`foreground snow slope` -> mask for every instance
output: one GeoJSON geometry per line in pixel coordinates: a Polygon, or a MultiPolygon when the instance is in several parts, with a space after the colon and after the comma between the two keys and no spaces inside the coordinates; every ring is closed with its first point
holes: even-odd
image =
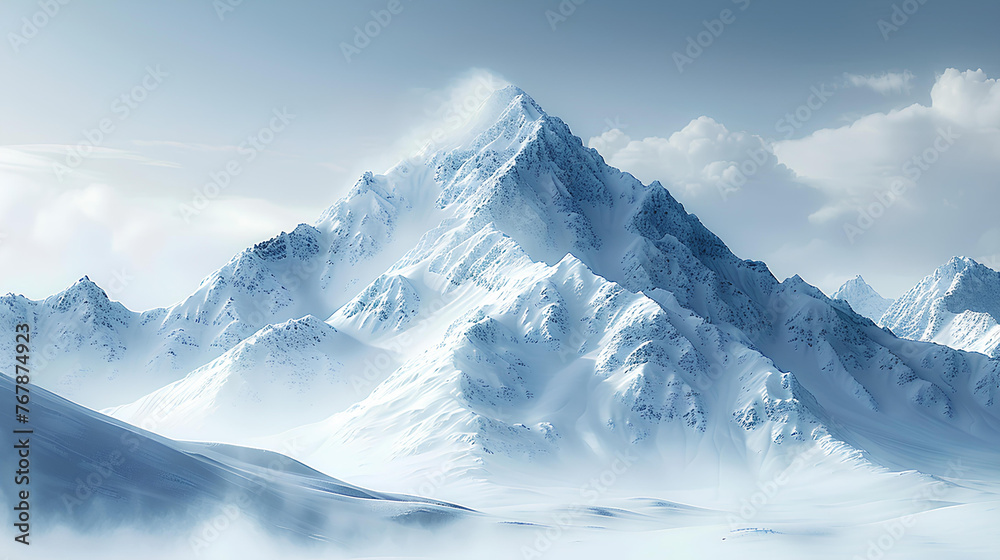
{"type": "MultiPolygon", "coordinates": [[[[457,521],[472,514],[468,509],[414,497],[371,492],[334,479],[287,457],[270,452],[233,446],[175,442],[149,433],[74,404],[44,390],[31,387],[30,422],[27,426],[6,422],[2,443],[7,450],[19,442],[28,441],[30,463],[28,485],[15,485],[12,477],[5,477],[0,489],[5,503],[15,504],[17,491],[30,490],[30,511],[41,534],[33,538],[44,541],[47,530],[66,523],[78,530],[97,534],[127,527],[160,533],[192,531],[217,516],[241,517],[269,534],[297,539],[331,541],[345,545],[369,541],[394,527],[437,525],[457,521]],[[32,434],[13,434],[11,427],[33,429],[32,434]]],[[[14,386],[10,377],[0,374],[0,398],[14,402],[14,386]]],[[[13,521],[8,507],[8,528],[13,521]]]]}
{"type": "Polygon", "coordinates": [[[898,336],[915,340],[930,341],[960,349],[1000,357],[1000,277],[1000,273],[965,257],[956,257],[926,277],[891,306],[881,319],[880,324],[890,329],[898,336]]]}
{"type": "MultiPolygon", "coordinates": [[[[625,456],[592,472],[588,485],[574,487],[555,471],[508,489],[512,499],[482,514],[435,500],[370,491],[330,478],[284,455],[248,448],[171,441],[110,419],[37,388],[32,388],[31,416],[30,429],[30,484],[17,487],[8,476],[0,485],[0,499],[16,505],[15,491],[30,490],[31,547],[14,544],[9,533],[0,545],[0,553],[16,558],[148,559],[274,557],[295,559],[368,558],[606,558],[625,554],[631,558],[660,558],[666,549],[676,558],[733,557],[756,559],[811,558],[847,558],[891,551],[903,558],[937,558],[960,551],[968,559],[991,559],[1000,542],[994,529],[998,500],[995,486],[966,487],[960,461],[952,473],[958,480],[938,480],[913,473],[892,473],[844,460],[843,451],[831,448],[829,439],[804,449],[788,464],[769,469],[767,477],[723,499],[703,492],[679,491],[663,494],[631,491],[648,481],[634,457],[625,456]]],[[[14,393],[10,378],[0,375],[0,397],[12,401],[14,393]]],[[[9,448],[18,443],[8,420],[1,443],[9,448]]],[[[488,497],[466,494],[480,502],[488,497]]],[[[13,528],[10,512],[4,523],[13,528]]]]}

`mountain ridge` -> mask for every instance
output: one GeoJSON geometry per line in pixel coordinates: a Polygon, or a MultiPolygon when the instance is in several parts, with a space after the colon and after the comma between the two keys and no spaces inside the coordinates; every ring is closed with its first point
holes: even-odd
{"type": "Polygon", "coordinates": [[[985,353],[994,357],[1000,357],[1000,273],[967,257],[954,257],[919,282],[890,307],[881,320],[881,324],[903,338],[936,342],[960,349],[985,353]]]}

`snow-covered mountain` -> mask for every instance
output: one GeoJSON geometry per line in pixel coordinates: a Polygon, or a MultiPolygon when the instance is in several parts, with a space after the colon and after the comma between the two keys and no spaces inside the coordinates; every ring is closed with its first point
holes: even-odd
{"type": "MultiPolygon", "coordinates": [[[[885,483],[884,470],[919,471],[896,479],[898,501],[932,476],[976,481],[976,491],[955,500],[981,502],[1000,477],[1000,360],[897,337],[797,277],[778,282],[764,263],[739,259],[659,183],[647,185],[613,167],[517,87],[495,92],[464,131],[416,161],[405,161],[381,175],[368,173],[312,226],[302,225],[243,252],[175,307],[133,315],[84,284],[85,296],[32,302],[9,295],[2,310],[6,321],[35,321],[40,329],[80,333],[53,351],[81,381],[64,391],[131,424],[171,437],[214,440],[280,449],[290,439],[300,444],[289,454],[326,473],[391,490],[434,494],[479,509],[563,485],[577,491],[608,471],[616,475],[614,494],[653,495],[676,493],[727,512],[738,510],[747,492],[795,467],[822,481],[842,473],[858,491],[885,483]],[[128,378],[111,403],[98,398],[95,386],[114,391],[120,378],[128,378]],[[77,320],[59,314],[91,310],[77,320]]],[[[816,500],[844,507],[839,489],[816,500]]],[[[933,508],[924,502],[892,511],[896,515],[933,508]]],[[[875,524],[886,511],[865,510],[863,517],[875,524]]],[[[755,528],[756,517],[741,516],[737,526],[755,528]]]]}
{"type": "Polygon", "coordinates": [[[860,275],[846,282],[833,294],[830,298],[847,301],[855,312],[870,319],[877,324],[885,312],[893,304],[894,300],[883,297],[868,284],[860,275]]]}
{"type": "Polygon", "coordinates": [[[956,257],[934,271],[896,301],[883,316],[880,323],[898,336],[915,340],[932,341],[955,348],[1000,357],[1000,273],[969,258],[956,257]]]}
{"type": "MultiPolygon", "coordinates": [[[[588,464],[640,447],[659,471],[717,482],[720,464],[739,463],[744,470],[830,435],[881,464],[942,473],[951,454],[971,453],[985,473],[991,469],[980,438],[1000,442],[1000,434],[977,427],[997,424],[1000,362],[895,338],[797,278],[778,283],[763,263],[740,260],[659,184],[646,185],[612,167],[516,87],[495,93],[464,133],[420,162],[404,162],[382,175],[368,174],[313,227],[305,226],[254,248],[254,257],[283,266],[314,254],[299,237],[325,231],[323,264],[285,286],[280,275],[242,286],[281,295],[278,306],[325,317],[338,334],[364,343],[361,391],[352,407],[330,402],[330,418],[294,432],[313,444],[302,456],[334,473],[362,474],[403,460],[449,461],[454,475],[489,472],[490,476],[558,463],[588,464]],[[928,434],[941,440],[942,455],[924,453],[928,434]],[[356,270],[363,264],[371,279],[363,284],[356,270]],[[680,453],[689,459],[680,463],[665,460],[680,453]]],[[[242,443],[240,432],[221,428],[255,422],[280,428],[283,408],[243,406],[247,394],[265,394],[277,383],[262,375],[233,375],[234,354],[191,375],[182,382],[112,413],[137,424],[154,414],[182,420],[163,425],[164,433],[189,438],[224,410],[228,419],[213,423],[213,436],[242,443]],[[219,392],[219,379],[237,379],[241,383],[219,392]],[[209,412],[188,415],[191,406],[209,412]]],[[[236,313],[230,326],[246,344],[238,354],[275,336],[253,337],[236,313]]],[[[218,302],[236,282],[207,281],[219,295],[200,299],[218,302]]],[[[325,400],[323,389],[294,400],[325,400]]],[[[234,277],[232,264],[215,278],[234,277]]]]}
{"type": "MultiPolygon", "coordinates": [[[[359,289],[369,284],[411,247],[413,240],[448,214],[434,206],[432,178],[413,175],[408,192],[387,192],[384,179],[366,173],[346,198],[326,211],[315,225],[303,225],[243,251],[206,279],[191,296],[171,307],[136,313],[109,299],[105,292],[86,277],[65,291],[39,302],[11,294],[0,297],[0,326],[31,322],[41,360],[36,365],[36,383],[87,406],[97,409],[124,404],[180,379],[193,370],[209,363],[264,327],[313,314],[324,318],[342,307],[359,289]]],[[[10,340],[0,341],[0,353],[12,349],[10,340]]]]}
{"type": "Polygon", "coordinates": [[[186,439],[233,441],[247,441],[254,436],[278,432],[320,420],[355,403],[382,378],[374,378],[358,383],[357,372],[364,372],[367,359],[379,352],[310,314],[303,318],[265,327],[210,363],[195,370],[184,378],[155,391],[133,403],[104,410],[109,415],[132,420],[135,424],[186,439]]]}

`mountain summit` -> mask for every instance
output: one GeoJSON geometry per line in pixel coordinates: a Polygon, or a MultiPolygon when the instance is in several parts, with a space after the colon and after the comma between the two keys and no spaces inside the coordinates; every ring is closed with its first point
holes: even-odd
{"type": "Polygon", "coordinates": [[[1000,273],[967,257],[955,257],[926,277],[893,304],[881,320],[882,325],[892,330],[897,336],[917,340],[937,342],[956,348],[1000,357],[1000,273]]]}
{"type": "Polygon", "coordinates": [[[864,281],[863,277],[859,275],[844,283],[830,298],[847,301],[857,313],[870,319],[874,322],[878,323],[884,313],[892,304],[894,300],[883,297],[868,284],[864,281]]]}

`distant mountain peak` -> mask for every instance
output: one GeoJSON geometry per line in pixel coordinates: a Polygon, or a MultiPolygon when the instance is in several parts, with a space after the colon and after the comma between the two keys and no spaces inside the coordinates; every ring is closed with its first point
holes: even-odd
{"type": "Polygon", "coordinates": [[[996,355],[1000,349],[1000,273],[969,258],[960,256],[952,258],[923,279],[896,302],[886,313],[881,322],[899,336],[912,339],[938,342],[960,349],[996,355]]]}
{"type": "Polygon", "coordinates": [[[62,292],[49,298],[51,301],[62,301],[64,306],[74,304],[77,302],[87,302],[93,305],[103,305],[110,302],[110,299],[105,291],[96,283],[90,280],[88,276],[84,276],[62,292]]]}
{"type": "Polygon", "coordinates": [[[892,304],[893,300],[884,298],[865,281],[861,275],[857,275],[856,277],[846,282],[832,295],[832,299],[838,299],[847,301],[855,312],[872,320],[877,323],[892,304]]]}

